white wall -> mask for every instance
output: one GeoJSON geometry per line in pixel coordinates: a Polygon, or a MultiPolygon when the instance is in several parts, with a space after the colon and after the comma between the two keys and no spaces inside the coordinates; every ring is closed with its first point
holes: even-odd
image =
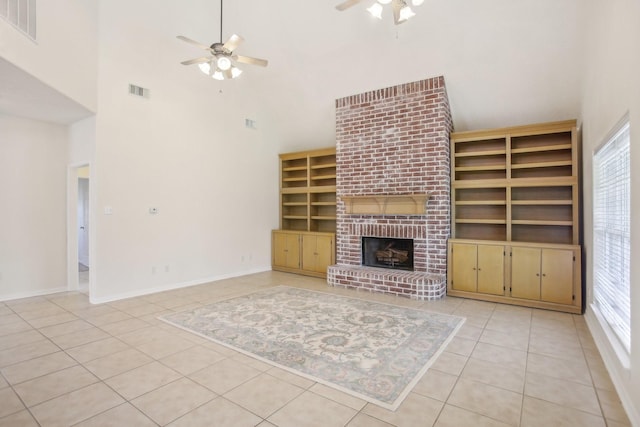
{"type": "Polygon", "coordinates": [[[0,56],[92,111],[96,109],[97,53],[97,2],[80,0],[37,1],[37,43],[33,41],[12,27],[4,20],[0,18],[0,56]]]}
{"type": "MultiPolygon", "coordinates": [[[[629,113],[631,128],[631,219],[631,260],[637,259],[640,252],[640,227],[636,227],[640,211],[640,106],[640,52],[637,47],[640,36],[640,3],[636,0],[589,0],[585,5],[585,74],[581,117],[583,138],[584,202],[585,249],[587,254],[586,274],[589,304],[593,288],[592,233],[593,224],[592,211],[592,154],[625,113],[629,113]]],[[[631,262],[631,369],[625,369],[617,358],[589,308],[586,314],[589,325],[631,420],[634,426],[640,425],[640,315],[637,309],[640,305],[640,266],[631,262]]]]}
{"type": "Polygon", "coordinates": [[[388,10],[382,22],[370,17],[364,2],[343,12],[336,11],[334,7],[339,2],[280,0],[275,14],[273,3],[261,0],[243,0],[239,2],[225,2],[225,26],[245,36],[244,53],[269,58],[269,68],[261,76],[275,91],[265,93],[264,102],[273,107],[274,121],[286,120],[288,124],[281,137],[293,148],[300,148],[301,141],[311,141],[317,145],[334,137],[334,102],[337,98],[441,75],[445,77],[455,129],[461,131],[576,118],[580,108],[581,75],[580,24],[576,17],[582,4],[581,0],[452,0],[427,2],[415,8],[417,15],[405,24],[394,26],[388,10]]]}
{"type": "Polygon", "coordinates": [[[0,212],[0,286],[0,300],[11,299],[66,290],[66,188],[67,166],[67,128],[62,126],[4,115],[0,115],[0,194],[2,198],[2,208],[0,212]]]}
{"type": "Polygon", "coordinates": [[[204,75],[195,67],[181,66],[179,61],[202,55],[201,51],[176,39],[175,35],[182,34],[198,39],[200,35],[189,32],[195,27],[211,28],[211,21],[202,17],[219,6],[199,0],[197,7],[186,8],[180,2],[166,2],[158,9],[155,0],[136,1],[115,0],[100,3],[100,71],[95,173],[96,213],[96,254],[92,263],[96,282],[91,294],[92,301],[101,301],[230,276],[270,269],[270,230],[278,225],[277,173],[279,142],[265,138],[265,129],[269,124],[261,121],[261,99],[251,90],[259,76],[247,73],[238,81],[217,82],[204,75]],[[150,89],[150,97],[146,99],[128,95],[129,82],[150,89]],[[245,129],[245,118],[257,118],[259,130],[245,129]],[[160,209],[154,216],[148,212],[151,206],[160,209]],[[106,207],[112,208],[112,215],[103,214],[106,207]]]}

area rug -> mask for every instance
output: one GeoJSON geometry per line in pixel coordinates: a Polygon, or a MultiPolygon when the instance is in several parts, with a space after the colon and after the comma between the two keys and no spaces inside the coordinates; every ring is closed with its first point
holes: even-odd
{"type": "Polygon", "coordinates": [[[163,321],[309,379],[340,390],[390,410],[395,410],[463,324],[465,318],[284,286],[279,286],[194,309],[159,317],[163,321]]]}

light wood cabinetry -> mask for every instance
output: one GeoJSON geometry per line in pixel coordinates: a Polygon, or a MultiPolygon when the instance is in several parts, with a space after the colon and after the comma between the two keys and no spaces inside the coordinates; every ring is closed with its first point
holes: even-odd
{"type": "MultiPolygon", "coordinates": [[[[505,263],[505,270],[511,275],[502,281],[512,287],[504,286],[504,302],[512,302],[510,298],[550,303],[549,308],[573,312],[581,312],[580,275],[573,274],[576,263],[580,267],[580,216],[578,148],[576,122],[572,120],[534,125],[478,131],[451,133],[452,187],[452,243],[468,240],[475,244],[491,241],[516,250],[505,263]],[[524,256],[534,257],[534,253],[539,254],[537,263],[524,256]],[[573,273],[568,278],[559,275],[567,271],[573,273]],[[523,244],[536,244],[530,248],[523,244]]],[[[481,300],[490,292],[464,290],[452,284],[461,264],[459,257],[450,253],[448,294],[453,295],[464,291],[466,297],[474,297],[474,291],[481,300]]]]}
{"type": "Polygon", "coordinates": [[[501,245],[494,245],[470,243],[458,243],[451,246],[451,251],[452,263],[456,268],[452,270],[452,279],[451,281],[452,289],[467,292],[476,292],[495,295],[504,295],[504,269],[505,247],[501,245]]]}
{"type": "Polygon", "coordinates": [[[580,245],[558,245],[539,243],[527,243],[496,241],[479,242],[475,240],[453,239],[449,241],[448,286],[448,295],[456,296],[577,313],[581,313],[581,294],[580,245]]]}
{"type": "Polygon", "coordinates": [[[335,260],[333,254],[335,253],[334,242],[334,234],[316,234],[306,234],[302,235],[302,270],[326,275],[328,266],[334,264],[335,260]]]}
{"type": "Polygon", "coordinates": [[[513,297],[544,301],[552,303],[571,305],[573,301],[574,293],[574,275],[575,249],[558,249],[546,248],[512,247],[512,269],[518,273],[512,276],[511,285],[511,293],[513,297]]]}
{"type": "Polygon", "coordinates": [[[282,253],[276,256],[276,251],[280,246],[275,243],[278,230],[274,230],[272,241],[273,246],[272,265],[273,269],[323,277],[326,277],[326,267],[335,262],[336,199],[336,164],[335,147],[330,148],[281,154],[280,159],[280,231],[297,231],[300,247],[298,265],[296,269],[281,262],[282,253]]]}
{"type": "Polygon", "coordinates": [[[272,268],[275,270],[301,274],[319,277],[326,277],[326,272],[329,265],[335,264],[335,233],[308,232],[285,230],[272,230],[272,268]]]}
{"type": "Polygon", "coordinates": [[[283,232],[274,230],[272,233],[272,256],[273,258],[272,263],[273,265],[288,269],[300,269],[300,235],[297,233],[283,232]]]}

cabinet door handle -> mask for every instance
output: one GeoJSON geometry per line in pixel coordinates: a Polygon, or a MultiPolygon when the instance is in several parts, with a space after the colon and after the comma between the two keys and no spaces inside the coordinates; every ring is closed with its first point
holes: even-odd
{"type": "Polygon", "coordinates": [[[535,274],[537,275],[535,276],[540,277],[540,274],[538,273],[535,274]]]}
{"type": "Polygon", "coordinates": [[[473,271],[476,271],[476,269],[477,268],[473,267],[473,271]]]}
{"type": "Polygon", "coordinates": [[[546,277],[546,273],[545,275],[543,272],[542,277],[546,277]]]}
{"type": "Polygon", "coordinates": [[[477,271],[481,271],[481,268],[478,268],[477,271]]]}

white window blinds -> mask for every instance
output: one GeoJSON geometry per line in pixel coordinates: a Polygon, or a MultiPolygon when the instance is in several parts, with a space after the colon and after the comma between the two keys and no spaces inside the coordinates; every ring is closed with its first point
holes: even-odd
{"type": "Polygon", "coordinates": [[[630,131],[628,120],[594,155],[593,163],[594,195],[593,209],[594,231],[594,280],[593,303],[611,329],[629,353],[630,347],[630,131]]]}

